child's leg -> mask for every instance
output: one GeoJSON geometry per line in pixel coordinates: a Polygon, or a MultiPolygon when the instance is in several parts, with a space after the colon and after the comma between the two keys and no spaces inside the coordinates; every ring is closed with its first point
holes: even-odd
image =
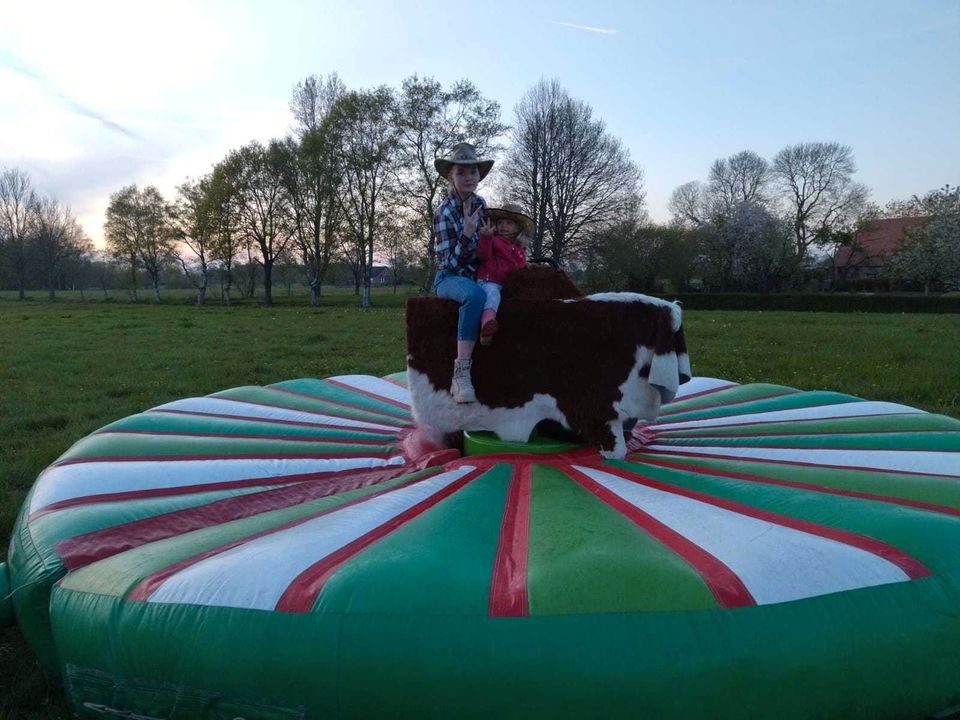
{"type": "Polygon", "coordinates": [[[471,357],[479,332],[480,318],[486,299],[485,293],[476,282],[460,276],[448,275],[436,284],[437,296],[457,301],[460,305],[458,324],[457,351],[451,392],[457,402],[472,402],[476,400],[471,378],[471,357]]]}
{"type": "Polygon", "coordinates": [[[496,316],[501,297],[501,285],[491,282],[484,281],[479,283],[483,288],[486,294],[486,300],[481,318],[481,323],[480,342],[485,345],[490,344],[498,328],[498,324],[496,320],[496,316]]]}

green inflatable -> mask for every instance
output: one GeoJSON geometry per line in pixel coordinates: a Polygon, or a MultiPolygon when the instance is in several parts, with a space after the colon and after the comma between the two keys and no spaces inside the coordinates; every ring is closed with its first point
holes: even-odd
{"type": "Polygon", "coordinates": [[[298,380],[180,400],[113,423],[78,442],[38,477],[16,524],[4,577],[0,619],[8,621],[11,602],[22,631],[48,670],[58,675],[79,717],[274,719],[390,717],[516,718],[922,718],[960,703],[960,422],[893,403],[864,401],[847,395],[695,377],[654,423],[632,429],[626,460],[604,460],[594,449],[542,439],[530,453],[481,435],[467,437],[465,457],[448,451],[407,457],[401,443],[412,426],[405,375],[298,380]]]}

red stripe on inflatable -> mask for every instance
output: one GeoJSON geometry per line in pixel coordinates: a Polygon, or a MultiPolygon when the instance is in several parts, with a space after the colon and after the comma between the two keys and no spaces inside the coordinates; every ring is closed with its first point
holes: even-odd
{"type": "Polygon", "coordinates": [[[281,612],[309,612],[314,605],[324,585],[331,575],[345,563],[363,550],[381,540],[414,518],[431,508],[463,487],[485,471],[478,468],[439,491],[317,562],[302,572],[288,586],[276,604],[275,609],[281,612]]]}
{"type": "MultiPolygon", "coordinates": [[[[781,459],[759,458],[737,455],[728,455],[716,453],[699,453],[693,452],[657,450],[650,448],[645,448],[642,452],[634,454],[630,459],[642,461],[649,455],[660,455],[677,456],[693,458],[705,458],[725,460],[733,460],[739,462],[768,463],[780,465],[816,468],[825,468],[841,470],[864,471],[874,473],[915,475],[924,477],[951,478],[960,477],[959,475],[890,469],[865,466],[852,466],[785,460],[781,459]]],[[[801,450],[797,448],[790,448],[794,450],[801,450]]]]}
{"type": "Polygon", "coordinates": [[[285,420],[273,418],[264,418],[252,416],[246,416],[203,412],[166,409],[155,409],[146,411],[148,413],[161,413],[199,417],[210,417],[222,419],[246,421],[285,425],[346,431],[355,430],[361,432],[380,434],[391,437],[395,437],[397,432],[393,430],[359,427],[348,425],[339,425],[327,423],[314,423],[303,421],[285,420]]]}
{"type": "Polygon", "coordinates": [[[784,480],[767,476],[725,470],[649,457],[637,458],[637,461],[656,466],[704,475],[721,477],[804,490],[826,494],[888,503],[960,517],[960,508],[957,508],[898,497],[858,491],[841,489],[803,482],[784,480]]]}
{"type": "Polygon", "coordinates": [[[655,480],[639,473],[613,467],[604,466],[596,468],[603,472],[668,493],[685,497],[728,510],[740,514],[848,545],[880,557],[897,566],[912,579],[929,576],[932,572],[919,561],[897,548],[882,541],[849,531],[777,513],[746,504],[655,480]]]}
{"type": "Polygon", "coordinates": [[[325,382],[350,391],[355,392],[375,400],[389,404],[408,413],[410,412],[410,405],[394,399],[374,393],[374,392],[366,390],[332,379],[327,378],[325,382]]]}
{"type": "Polygon", "coordinates": [[[279,435],[248,433],[209,433],[173,431],[106,429],[96,430],[92,435],[146,435],[209,438],[242,439],[272,440],[292,442],[327,443],[331,444],[380,445],[385,445],[384,439],[371,439],[329,438],[295,435],[279,435]]]}
{"type": "Polygon", "coordinates": [[[186,558],[142,579],[127,596],[130,600],[146,601],[162,583],[175,574],[206,559],[252,541],[305,523],[320,517],[361,503],[392,491],[424,481],[434,474],[430,474],[358,498],[332,506],[323,510],[263,531],[252,534],[193,556],[186,558]]]}
{"type": "Polygon", "coordinates": [[[404,389],[409,390],[409,386],[405,383],[402,382],[394,378],[390,377],[383,377],[379,378],[385,381],[393,384],[404,389]]]}
{"type": "Polygon", "coordinates": [[[529,540],[529,524],[532,466],[526,462],[514,466],[505,504],[497,552],[494,564],[489,599],[489,615],[495,617],[521,617],[529,614],[527,579],[529,540]]]}
{"type": "MultiPolygon", "coordinates": [[[[757,396],[752,398],[729,403],[718,403],[711,405],[700,406],[693,408],[679,408],[675,410],[660,413],[658,420],[664,417],[695,412],[700,412],[717,408],[735,407],[741,405],[769,399],[791,395],[797,393],[783,392],[757,396]]],[[[676,402],[684,402],[685,399],[676,402]]]]}
{"type": "MultiPolygon", "coordinates": [[[[391,451],[395,451],[396,447],[391,445],[382,453],[365,453],[361,452],[339,453],[309,453],[287,454],[274,453],[266,454],[222,454],[158,455],[136,455],[94,456],[78,458],[71,458],[53,463],[50,467],[54,467],[99,462],[107,463],[118,462],[168,462],[191,461],[226,460],[259,460],[350,459],[363,458],[372,456],[381,459],[391,451]]],[[[391,457],[400,457],[396,454],[391,457]]]]}
{"type": "Polygon", "coordinates": [[[676,398],[669,403],[665,403],[662,407],[669,407],[671,404],[678,403],[712,394],[721,391],[730,389],[738,386],[737,382],[712,388],[676,398]]]}
{"type": "MultiPolygon", "coordinates": [[[[396,425],[396,420],[404,421],[402,426],[412,425],[409,413],[397,413],[387,410],[375,410],[343,401],[335,400],[298,391],[272,386],[267,386],[270,390],[288,394],[330,404],[348,409],[362,412],[367,414],[380,415],[392,419],[396,425]]],[[[352,391],[356,388],[350,388],[352,391]]]]}
{"type": "Polygon", "coordinates": [[[227,498],[207,504],[166,513],[83,534],[57,543],[55,547],[67,569],[72,570],[142,545],[231,521],[378,484],[412,471],[409,465],[376,470],[362,469],[337,473],[332,477],[315,478],[292,486],[288,485],[242,496],[227,498]]]}
{"type": "MultiPolygon", "coordinates": [[[[740,578],[723,562],[676,531],[615,494],[582,472],[572,467],[566,467],[564,472],[603,502],[619,512],[687,562],[701,576],[721,607],[739,607],[756,605],[755,599],[740,578]]],[[[599,468],[605,472],[609,470],[606,466],[599,468]]]]}
{"type": "MultiPolygon", "coordinates": [[[[760,450],[830,450],[857,451],[883,451],[886,449],[869,446],[863,446],[849,445],[841,447],[829,447],[785,445],[765,444],[764,445],[742,446],[736,446],[760,450]]],[[[658,433],[656,437],[658,443],[672,447],[696,447],[683,440],[695,439],[691,436],[678,438],[667,438],[658,433]]],[[[937,452],[944,453],[958,452],[954,450],[933,450],[921,448],[899,448],[886,450],[901,453],[937,452]]],[[[755,437],[750,435],[733,436],[739,438],[755,437]]],[[[732,436],[717,436],[730,440],[732,436]]],[[[708,438],[711,436],[695,436],[708,438]]],[[[958,467],[960,467],[960,459],[958,459],[958,467]]],[[[908,434],[916,434],[912,432],[908,434]]]]}

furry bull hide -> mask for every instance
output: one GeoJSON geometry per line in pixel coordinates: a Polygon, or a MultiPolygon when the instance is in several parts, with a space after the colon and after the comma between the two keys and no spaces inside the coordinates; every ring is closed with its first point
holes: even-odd
{"type": "Polygon", "coordinates": [[[491,346],[476,345],[472,375],[478,403],[456,404],[449,393],[455,356],[458,304],[432,296],[407,300],[407,368],[414,418],[420,431],[437,440],[445,434],[461,430],[490,430],[506,441],[527,441],[537,422],[550,419],[579,434],[587,444],[597,445],[607,457],[623,457],[626,453],[623,424],[628,419],[656,420],[661,403],[669,402],[691,375],[678,305],[635,293],[606,293],[584,297],[564,273],[548,268],[530,268],[513,273],[505,287],[498,317],[499,329],[491,346]]]}

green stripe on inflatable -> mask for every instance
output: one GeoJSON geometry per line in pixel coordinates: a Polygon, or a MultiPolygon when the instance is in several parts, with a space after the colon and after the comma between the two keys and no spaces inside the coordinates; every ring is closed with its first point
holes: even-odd
{"type": "Polygon", "coordinates": [[[779,718],[841,717],[847,719],[927,717],[956,702],[960,661],[960,623],[956,622],[957,577],[951,576],[832,594],[805,601],[717,611],[492,618],[472,615],[271,613],[219,608],[185,608],[176,614],[163,604],[140,603],[58,587],[52,592],[53,630],[65,665],[73,677],[66,690],[76,710],[85,702],[167,718],[226,717],[290,718],[295,717],[449,717],[638,718],[779,718]],[[234,709],[244,703],[251,709],[245,716],[234,709]]]}
{"type": "Polygon", "coordinates": [[[470,483],[347,562],[330,577],[319,595],[314,612],[348,614],[474,615],[487,613],[489,591],[500,532],[502,513],[510,478],[510,465],[500,464],[474,479],[470,483]]]}
{"type": "Polygon", "coordinates": [[[0,562],[0,629],[15,623],[9,578],[6,563],[0,562]]]}
{"type": "MultiPolygon", "coordinates": [[[[943,478],[916,474],[796,465],[787,463],[757,462],[748,462],[738,459],[703,458],[683,456],[657,455],[659,459],[705,468],[712,468],[728,472],[762,476],[790,482],[811,484],[839,490],[870,493],[946,506],[960,509],[960,476],[943,478]]],[[[641,456],[635,459],[638,469],[648,474],[653,466],[644,464],[641,456]]]]}
{"type": "Polygon", "coordinates": [[[221,524],[144,545],[71,572],[61,582],[66,587],[108,595],[125,596],[144,578],[183,560],[232,542],[243,539],[315,513],[414,479],[436,474],[441,468],[432,468],[407,475],[372,486],[221,524]]]}
{"type": "Polygon", "coordinates": [[[200,433],[214,435],[228,435],[232,434],[272,436],[292,436],[310,438],[380,439],[385,437],[383,432],[371,432],[358,428],[333,429],[290,424],[279,422],[259,421],[234,418],[194,415],[187,415],[165,412],[150,412],[134,415],[106,426],[99,432],[120,431],[158,432],[173,433],[200,433]]]}
{"type": "MultiPolygon", "coordinates": [[[[209,397],[261,404],[288,409],[305,411],[378,423],[396,423],[402,420],[396,415],[402,412],[396,408],[386,416],[384,414],[348,407],[319,399],[315,399],[270,389],[266,387],[247,386],[228,390],[209,396],[209,397]]],[[[323,422],[320,418],[316,422],[323,422]]],[[[356,405],[361,403],[350,403],[356,405]]]]}
{"type": "Polygon", "coordinates": [[[756,434],[776,434],[781,433],[793,435],[803,432],[843,433],[850,432],[893,432],[907,430],[914,431],[960,431],[960,421],[945,416],[919,412],[908,415],[878,415],[872,416],[829,419],[794,420],[779,422],[757,422],[726,427],[715,427],[707,426],[684,429],[670,429],[658,430],[658,437],[665,438],[698,437],[706,434],[732,437],[756,434]]]}
{"type": "MultiPolygon", "coordinates": [[[[839,435],[793,435],[769,437],[689,438],[678,439],[658,438],[657,445],[690,446],[767,447],[797,448],[901,450],[905,451],[916,450],[953,452],[960,451],[960,432],[934,432],[912,433],[907,430],[901,433],[862,433],[839,435]]],[[[910,423],[904,419],[903,426],[908,429],[910,423]]],[[[956,462],[960,468],[960,456],[956,462]]]]}
{"type": "Polygon", "coordinates": [[[325,380],[303,378],[273,384],[267,387],[302,393],[321,399],[361,406],[370,410],[385,412],[389,414],[410,414],[409,409],[404,409],[392,403],[372,397],[359,390],[334,384],[325,380]]]}
{"type": "Polygon", "coordinates": [[[602,502],[558,469],[535,464],[532,477],[528,577],[530,615],[551,615],[567,613],[701,609],[717,607],[717,602],[702,578],[689,564],[622,515],[602,502]]]}
{"type": "Polygon", "coordinates": [[[853,532],[888,543],[921,561],[933,571],[950,571],[960,567],[960,518],[873,500],[833,495],[741,480],[690,473],[686,471],[646,466],[632,466],[629,462],[611,461],[611,465],[636,472],[650,478],[787,516],[853,532]]]}
{"type": "Polygon", "coordinates": [[[663,423],[679,422],[689,420],[717,418],[804,408],[859,402],[859,398],[838,393],[818,392],[803,392],[795,391],[794,393],[771,398],[755,400],[734,405],[725,404],[705,409],[672,414],[672,407],[667,409],[671,414],[660,417],[659,421],[663,423]]]}
{"type": "Polygon", "coordinates": [[[740,403],[774,395],[789,395],[801,392],[795,388],[774,384],[758,383],[745,385],[733,385],[729,387],[687,399],[678,399],[664,406],[663,410],[670,413],[691,411],[722,404],[740,403]]]}
{"type": "Polygon", "coordinates": [[[299,456],[311,454],[329,454],[332,458],[338,455],[360,453],[371,456],[387,455],[395,452],[397,446],[388,440],[377,445],[363,444],[331,443],[322,440],[300,441],[242,438],[220,438],[156,435],[94,434],[77,442],[61,457],[60,461],[94,457],[129,457],[159,455],[164,456],[231,455],[282,455],[299,456]]]}

